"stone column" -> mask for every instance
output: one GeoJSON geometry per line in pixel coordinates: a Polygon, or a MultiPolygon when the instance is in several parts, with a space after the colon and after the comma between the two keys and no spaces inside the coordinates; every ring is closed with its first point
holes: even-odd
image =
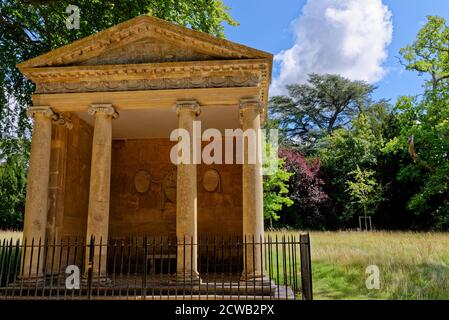
{"type": "Polygon", "coordinates": [[[40,256],[38,245],[40,241],[43,246],[45,242],[48,205],[48,193],[50,164],[52,125],[52,119],[57,117],[50,107],[44,106],[37,106],[28,108],[27,115],[34,118],[34,124],[28,174],[27,181],[28,180],[25,210],[23,238],[27,241],[27,245],[28,249],[23,251],[25,271],[24,277],[42,276],[44,249],[40,249],[40,256]],[[34,238],[34,249],[30,247],[34,238]]]}
{"type": "Polygon", "coordinates": [[[262,164],[258,153],[261,153],[260,124],[261,105],[258,99],[249,98],[251,99],[242,99],[240,105],[240,118],[244,134],[243,149],[242,182],[242,187],[243,193],[242,197],[243,203],[243,236],[246,243],[246,249],[244,253],[244,270],[242,276],[242,280],[248,280],[261,279],[264,277],[263,254],[263,248],[258,244],[264,236],[263,203],[263,187],[262,164]],[[252,136],[251,131],[253,132],[253,141],[247,137],[252,136]]]}
{"type": "Polygon", "coordinates": [[[50,162],[48,206],[46,237],[50,246],[46,256],[47,271],[53,264],[54,270],[58,270],[61,252],[61,250],[53,250],[53,243],[58,244],[61,240],[61,232],[63,228],[63,223],[64,213],[67,157],[67,149],[68,133],[73,127],[69,114],[57,114],[57,120],[53,121],[52,128],[52,136],[50,162]]]}
{"type": "MultiPolygon", "coordinates": [[[[99,244],[101,239],[102,244],[106,244],[108,239],[109,218],[110,196],[111,153],[112,139],[112,120],[117,118],[118,114],[110,104],[98,104],[92,106],[88,109],[88,113],[95,117],[92,150],[91,173],[87,225],[86,241],[89,242],[92,236],[95,238],[95,244],[99,244]]],[[[101,257],[99,247],[95,247],[94,262],[94,276],[106,276],[106,247],[104,246],[101,251],[101,257]]],[[[89,253],[86,251],[86,262],[89,258],[89,253]]]]}
{"type": "Polygon", "coordinates": [[[177,200],[176,223],[176,234],[179,245],[178,244],[177,267],[177,271],[178,281],[188,281],[198,279],[197,262],[197,199],[197,170],[196,165],[193,160],[194,155],[193,150],[193,122],[200,112],[200,107],[196,101],[177,101],[176,108],[179,124],[179,129],[184,129],[189,133],[190,139],[190,160],[189,164],[181,163],[177,165],[177,200]]]}

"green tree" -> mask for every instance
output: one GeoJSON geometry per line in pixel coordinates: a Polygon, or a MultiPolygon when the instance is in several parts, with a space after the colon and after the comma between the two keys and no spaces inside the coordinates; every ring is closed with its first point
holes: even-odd
{"type": "Polygon", "coordinates": [[[347,182],[347,188],[346,190],[350,197],[353,203],[361,208],[365,218],[369,215],[373,215],[374,214],[379,203],[383,200],[382,196],[383,190],[382,186],[377,181],[375,178],[375,170],[363,170],[358,167],[353,171],[347,174],[353,178],[347,182]]]}
{"type": "Polygon", "coordinates": [[[407,207],[415,214],[422,217],[429,227],[449,228],[449,92],[442,92],[437,95],[428,92],[422,100],[411,97],[401,97],[398,101],[396,108],[401,130],[399,135],[389,141],[384,149],[386,154],[400,154],[408,160],[403,163],[396,178],[416,190],[410,198],[407,207]]]}
{"type": "Polygon", "coordinates": [[[26,189],[27,162],[29,149],[29,142],[26,140],[18,140],[14,141],[8,140],[1,140],[0,143],[0,228],[12,228],[17,229],[22,227],[26,189]]]}
{"type": "Polygon", "coordinates": [[[417,71],[420,74],[426,74],[430,76],[430,84],[433,91],[437,90],[440,85],[447,86],[449,79],[449,27],[444,18],[436,16],[427,16],[427,22],[419,32],[415,41],[410,45],[406,46],[399,51],[402,56],[402,64],[404,64],[407,70],[417,71]]]}
{"type": "Polygon", "coordinates": [[[279,120],[279,125],[286,137],[301,148],[306,151],[314,147],[321,138],[332,133],[337,129],[349,127],[353,119],[370,104],[370,95],[375,88],[371,85],[361,81],[352,81],[338,75],[325,75],[311,74],[306,84],[287,85],[288,95],[284,96],[275,96],[270,99],[270,107],[273,118],[279,120]]]}
{"type": "Polygon", "coordinates": [[[405,62],[406,68],[430,76],[430,80],[425,87],[424,95],[417,97],[400,97],[396,104],[396,115],[400,132],[389,140],[384,149],[385,154],[398,156],[405,160],[401,164],[396,179],[414,191],[408,198],[407,208],[419,218],[422,224],[428,228],[449,229],[449,73],[449,27],[445,19],[437,16],[427,16],[428,21],[419,32],[416,41],[400,50],[405,62]]]}
{"type": "Polygon", "coordinates": [[[264,213],[264,218],[270,222],[270,227],[272,227],[273,220],[277,221],[280,217],[277,213],[282,210],[284,206],[288,207],[292,205],[293,201],[287,196],[289,192],[288,183],[292,173],[288,172],[284,167],[284,159],[271,159],[267,161],[275,162],[276,170],[269,175],[265,175],[263,183],[264,201],[263,205],[264,213]]]}
{"type": "Polygon", "coordinates": [[[323,180],[325,181],[324,190],[329,195],[330,207],[326,215],[329,227],[334,228],[344,227],[349,220],[356,214],[356,209],[351,203],[351,198],[347,191],[347,186],[351,173],[359,168],[364,171],[367,170],[376,170],[383,145],[384,147],[384,140],[381,132],[376,133],[372,126],[373,121],[369,121],[369,117],[362,113],[359,117],[353,120],[353,124],[351,129],[339,129],[334,131],[334,133],[324,138],[320,146],[320,157],[322,164],[323,180]]]}

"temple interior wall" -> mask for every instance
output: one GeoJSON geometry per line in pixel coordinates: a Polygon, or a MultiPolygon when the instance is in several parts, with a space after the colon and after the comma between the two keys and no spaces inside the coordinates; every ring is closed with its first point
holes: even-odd
{"type": "MultiPolygon", "coordinates": [[[[112,157],[111,188],[111,198],[109,232],[112,237],[124,238],[130,236],[148,235],[162,237],[174,237],[176,233],[176,166],[170,162],[170,151],[174,143],[167,139],[151,139],[113,140],[112,157]]],[[[197,208],[198,234],[200,238],[208,235],[242,235],[242,165],[211,165],[199,164],[197,168],[197,208]],[[212,188],[217,178],[217,186],[212,192],[205,189],[212,188]],[[205,182],[210,175],[212,182],[205,182]]]]}
{"type": "MultiPolygon", "coordinates": [[[[111,190],[109,221],[109,230],[110,238],[125,239],[131,236],[149,235],[159,237],[174,237],[176,233],[176,166],[170,162],[170,151],[174,143],[167,138],[112,140],[111,190]]],[[[88,207],[93,127],[74,115],[72,115],[73,128],[69,130],[61,126],[55,125],[52,147],[49,202],[50,202],[47,226],[49,238],[64,239],[68,237],[85,237],[88,207]]],[[[215,236],[242,236],[242,166],[237,164],[206,165],[201,163],[197,168],[197,215],[198,237],[215,236]],[[206,190],[214,187],[214,183],[218,183],[214,190],[206,190]],[[206,182],[207,178],[212,176],[212,181],[206,182]]]]}
{"type": "Polygon", "coordinates": [[[92,146],[93,128],[82,120],[75,116],[72,116],[73,128],[68,130],[66,170],[65,179],[64,206],[62,237],[72,236],[85,237],[86,233],[90,178],[92,150],[92,146]]]}

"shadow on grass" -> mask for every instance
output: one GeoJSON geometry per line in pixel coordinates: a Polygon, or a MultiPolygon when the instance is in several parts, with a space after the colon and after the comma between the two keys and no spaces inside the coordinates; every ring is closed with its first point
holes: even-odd
{"type": "Polygon", "coordinates": [[[423,263],[408,271],[406,277],[393,278],[391,289],[390,298],[393,299],[434,300],[449,300],[449,265],[423,263]]]}
{"type": "Polygon", "coordinates": [[[312,265],[313,267],[313,276],[314,298],[318,300],[342,300],[340,299],[351,300],[381,299],[383,298],[379,292],[373,292],[367,289],[366,289],[364,281],[364,271],[362,268],[354,267],[347,268],[343,266],[334,265],[322,262],[314,261],[312,265]]]}
{"type": "Polygon", "coordinates": [[[365,285],[365,281],[368,275],[365,272],[365,267],[360,265],[354,265],[346,266],[336,265],[325,262],[313,261],[314,298],[320,300],[338,300],[342,299],[346,300],[387,299],[400,300],[449,299],[449,265],[434,264],[404,265],[389,269],[379,266],[381,271],[381,286],[380,290],[368,290],[365,285]]]}

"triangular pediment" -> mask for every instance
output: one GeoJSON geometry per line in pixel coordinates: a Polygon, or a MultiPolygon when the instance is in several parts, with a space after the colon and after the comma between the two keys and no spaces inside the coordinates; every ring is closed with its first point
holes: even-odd
{"type": "Polygon", "coordinates": [[[79,65],[101,65],[124,64],[137,64],[150,63],[169,62],[192,61],[199,61],[214,60],[220,57],[205,53],[191,48],[185,45],[176,45],[167,41],[162,41],[153,37],[147,37],[128,44],[113,47],[99,55],[80,62],[79,65]]]}
{"type": "Polygon", "coordinates": [[[214,37],[208,34],[192,30],[160,19],[145,15],[140,16],[67,45],[54,50],[50,52],[24,62],[18,65],[20,69],[42,67],[76,66],[149,63],[187,61],[254,59],[266,59],[271,62],[272,58],[271,54],[222,39],[214,37]]]}

